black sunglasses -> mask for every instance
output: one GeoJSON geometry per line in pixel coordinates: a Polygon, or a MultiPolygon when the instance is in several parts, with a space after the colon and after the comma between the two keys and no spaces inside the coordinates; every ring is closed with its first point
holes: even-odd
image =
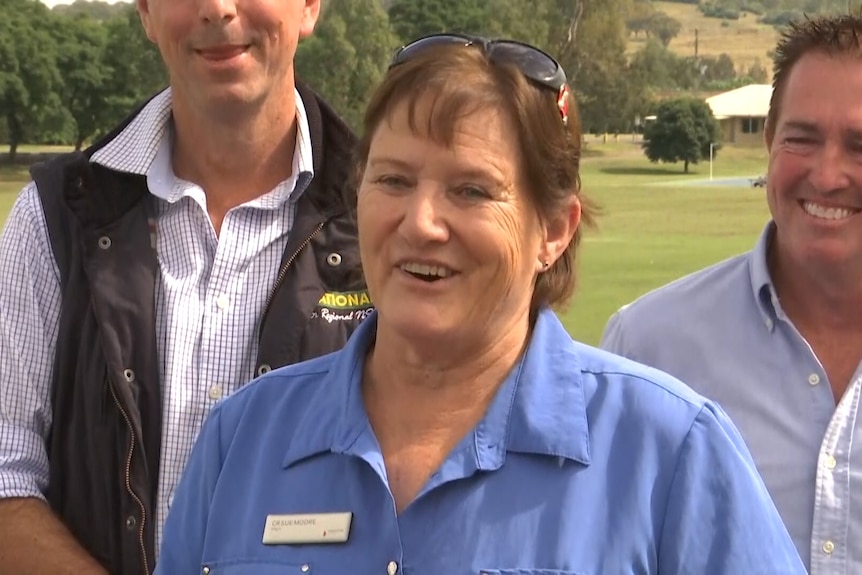
{"type": "Polygon", "coordinates": [[[560,64],[549,54],[531,45],[513,40],[491,39],[456,33],[440,33],[423,37],[403,46],[396,51],[389,66],[390,69],[408,61],[427,48],[445,45],[480,46],[489,60],[496,63],[514,64],[525,77],[541,87],[550,89],[557,93],[557,106],[565,125],[568,119],[568,103],[569,89],[565,72],[560,64]]]}

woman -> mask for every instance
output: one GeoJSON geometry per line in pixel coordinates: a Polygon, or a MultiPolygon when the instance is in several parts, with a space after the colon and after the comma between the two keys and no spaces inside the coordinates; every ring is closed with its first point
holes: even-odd
{"type": "Polygon", "coordinates": [[[358,220],[362,261],[376,312],[366,319],[341,353],[272,372],[220,404],[206,422],[168,516],[157,573],[262,574],[276,573],[537,574],[791,574],[805,571],[736,430],[721,410],[665,374],[572,341],[549,306],[563,304],[572,292],[580,225],[594,216],[579,186],[580,126],[562,68],[549,56],[525,44],[437,34],[402,47],[368,107],[359,155],[358,220]]]}

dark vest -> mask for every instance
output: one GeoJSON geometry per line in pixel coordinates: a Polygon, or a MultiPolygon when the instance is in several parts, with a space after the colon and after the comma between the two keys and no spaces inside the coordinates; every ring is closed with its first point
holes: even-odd
{"type": "MultiPolygon", "coordinates": [[[[47,443],[50,470],[47,497],[51,507],[84,547],[113,574],[142,575],[153,573],[155,552],[155,508],[162,430],[162,398],[156,342],[154,297],[158,268],[148,225],[150,199],[144,176],[113,171],[90,161],[92,154],[113,139],[138,112],[102,140],[83,152],[64,155],[34,167],[31,171],[41,198],[54,254],[61,272],[62,306],[52,382],[53,423],[47,443]]],[[[339,349],[370,309],[359,264],[354,212],[345,189],[349,177],[354,136],[334,112],[306,87],[298,86],[307,114],[312,144],[315,177],[298,202],[296,218],[272,294],[260,324],[257,374],[339,349]],[[322,319],[325,302],[348,297],[367,302],[347,320],[329,322],[322,319]]]]}

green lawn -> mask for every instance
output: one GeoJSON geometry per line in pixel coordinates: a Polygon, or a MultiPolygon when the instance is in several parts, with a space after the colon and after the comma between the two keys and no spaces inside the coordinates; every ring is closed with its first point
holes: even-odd
{"type": "MultiPolygon", "coordinates": [[[[762,188],[740,187],[694,186],[685,182],[709,178],[709,164],[691,166],[691,174],[683,174],[681,165],[650,164],[644,157],[638,145],[622,136],[617,142],[590,141],[586,148],[582,176],[585,193],[601,204],[603,210],[598,229],[587,231],[581,249],[579,288],[569,309],[563,316],[565,324],[575,338],[593,344],[597,343],[607,318],[621,305],[656,287],[690,272],[751,248],[767,219],[768,215],[762,188]]],[[[714,166],[714,178],[764,174],[767,154],[760,148],[725,148],[718,153],[714,166]]],[[[26,169],[0,168],[0,222],[4,221],[15,197],[26,181],[26,169]]]]}

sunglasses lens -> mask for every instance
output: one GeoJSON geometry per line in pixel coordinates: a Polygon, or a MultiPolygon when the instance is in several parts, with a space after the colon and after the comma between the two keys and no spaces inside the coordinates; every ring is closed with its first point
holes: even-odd
{"type": "Polygon", "coordinates": [[[492,57],[498,61],[512,64],[518,67],[524,75],[539,83],[558,89],[567,82],[562,69],[552,57],[533,47],[514,42],[500,41],[493,44],[491,50],[492,57]]]}
{"type": "Polygon", "coordinates": [[[411,59],[419,53],[429,48],[445,45],[460,45],[467,46],[473,44],[473,39],[469,37],[455,34],[440,34],[425,37],[415,41],[399,49],[395,54],[390,64],[390,68],[403,63],[411,59]]]}

